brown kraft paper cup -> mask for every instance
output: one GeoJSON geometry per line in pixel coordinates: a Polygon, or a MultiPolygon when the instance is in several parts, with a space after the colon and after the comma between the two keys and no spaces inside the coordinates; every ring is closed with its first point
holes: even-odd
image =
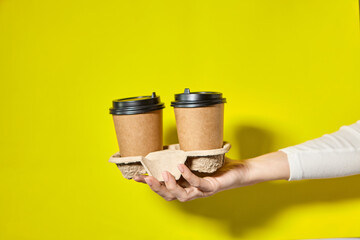
{"type": "Polygon", "coordinates": [[[162,150],[163,146],[162,112],[162,109],[141,114],[129,115],[113,115],[113,119],[115,127],[119,149],[122,157],[135,156],[145,156],[150,152],[162,150]]]}
{"type": "MultiPolygon", "coordinates": [[[[224,104],[226,100],[222,98],[221,93],[217,93],[219,96],[218,102],[222,100],[222,102],[215,104],[210,104],[216,100],[208,100],[211,102],[207,104],[196,104],[195,99],[193,104],[189,103],[189,101],[185,101],[185,105],[178,104],[177,106],[173,103],[176,122],[176,124],[180,149],[185,151],[218,149],[223,146],[224,104]],[[208,106],[201,106],[206,105],[208,106]]],[[[191,94],[199,94],[203,95],[206,93],[214,93],[216,92],[197,92],[191,94]]],[[[203,103],[206,100],[202,100],[203,103]]],[[[185,90],[185,95],[187,90],[185,90]]]]}
{"type": "Polygon", "coordinates": [[[183,151],[200,150],[205,150],[221,148],[223,144],[223,128],[224,108],[224,104],[217,104],[212,106],[193,108],[174,108],[175,113],[177,130],[180,147],[183,151]]]}
{"type": "Polygon", "coordinates": [[[162,109],[164,108],[164,104],[160,102],[160,98],[154,93],[150,96],[143,96],[119,99],[113,101],[113,108],[110,109],[110,113],[112,114],[120,153],[121,157],[138,156],[145,156],[149,153],[155,151],[163,150],[163,128],[162,109]]]}

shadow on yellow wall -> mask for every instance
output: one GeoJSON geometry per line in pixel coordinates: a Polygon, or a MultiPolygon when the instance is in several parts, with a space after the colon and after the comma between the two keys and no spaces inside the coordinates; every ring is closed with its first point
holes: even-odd
{"type": "MultiPolygon", "coordinates": [[[[185,203],[177,202],[176,206],[180,209],[189,213],[215,219],[227,224],[229,233],[234,237],[240,237],[245,233],[271,222],[273,218],[284,210],[296,205],[308,205],[316,203],[324,204],[337,202],[360,198],[360,191],[355,191],[354,186],[360,186],[360,176],[353,176],[342,178],[332,179],[310,180],[276,183],[269,182],[227,191],[219,193],[211,197],[204,199],[199,199],[185,203]]],[[[245,159],[257,156],[273,151],[273,140],[276,135],[269,130],[247,125],[240,125],[234,130],[238,137],[237,141],[231,144],[239,146],[241,159],[245,159]]],[[[177,142],[176,127],[168,129],[164,141],[172,144],[177,142]]]]}

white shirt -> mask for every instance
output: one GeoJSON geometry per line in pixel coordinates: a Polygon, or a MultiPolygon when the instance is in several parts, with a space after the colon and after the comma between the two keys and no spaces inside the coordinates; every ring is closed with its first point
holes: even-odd
{"type": "Polygon", "coordinates": [[[330,134],[326,134],[316,139],[312,140],[293,146],[281,149],[279,149],[287,154],[290,168],[290,178],[287,180],[315,179],[322,178],[332,178],[353,175],[360,174],[360,120],[354,124],[347,126],[343,126],[337,131],[330,134]]]}

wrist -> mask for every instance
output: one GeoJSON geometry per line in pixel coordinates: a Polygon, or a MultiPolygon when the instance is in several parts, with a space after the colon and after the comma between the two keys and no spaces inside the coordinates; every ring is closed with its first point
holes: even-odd
{"type": "Polygon", "coordinates": [[[215,180],[217,184],[216,191],[214,192],[219,192],[225,190],[246,186],[261,182],[275,180],[281,180],[279,179],[287,180],[289,179],[290,171],[286,153],[279,151],[263,155],[243,161],[239,161],[228,159],[227,160],[226,166],[223,167],[222,172],[219,176],[215,177],[215,180]]]}
{"type": "Polygon", "coordinates": [[[221,191],[235,188],[248,185],[247,181],[249,174],[249,170],[248,166],[245,162],[237,160],[232,160],[228,158],[227,157],[225,166],[221,169],[221,173],[214,179],[218,182],[218,188],[217,186],[216,192],[220,192],[221,191]]]}
{"type": "Polygon", "coordinates": [[[288,180],[290,176],[290,170],[288,161],[286,153],[281,151],[277,151],[263,155],[250,159],[244,161],[244,164],[247,166],[248,170],[247,180],[249,184],[253,184],[261,182],[276,180],[288,180]]]}

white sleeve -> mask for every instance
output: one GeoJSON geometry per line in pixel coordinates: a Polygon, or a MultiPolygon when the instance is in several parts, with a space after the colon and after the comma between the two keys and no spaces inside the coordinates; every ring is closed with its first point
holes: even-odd
{"type": "Polygon", "coordinates": [[[343,126],[337,131],[333,133],[324,135],[316,139],[312,140],[293,146],[281,149],[278,150],[287,153],[290,169],[290,178],[287,180],[315,179],[322,178],[332,178],[353,175],[360,174],[360,120],[354,124],[347,126],[343,126]]]}

